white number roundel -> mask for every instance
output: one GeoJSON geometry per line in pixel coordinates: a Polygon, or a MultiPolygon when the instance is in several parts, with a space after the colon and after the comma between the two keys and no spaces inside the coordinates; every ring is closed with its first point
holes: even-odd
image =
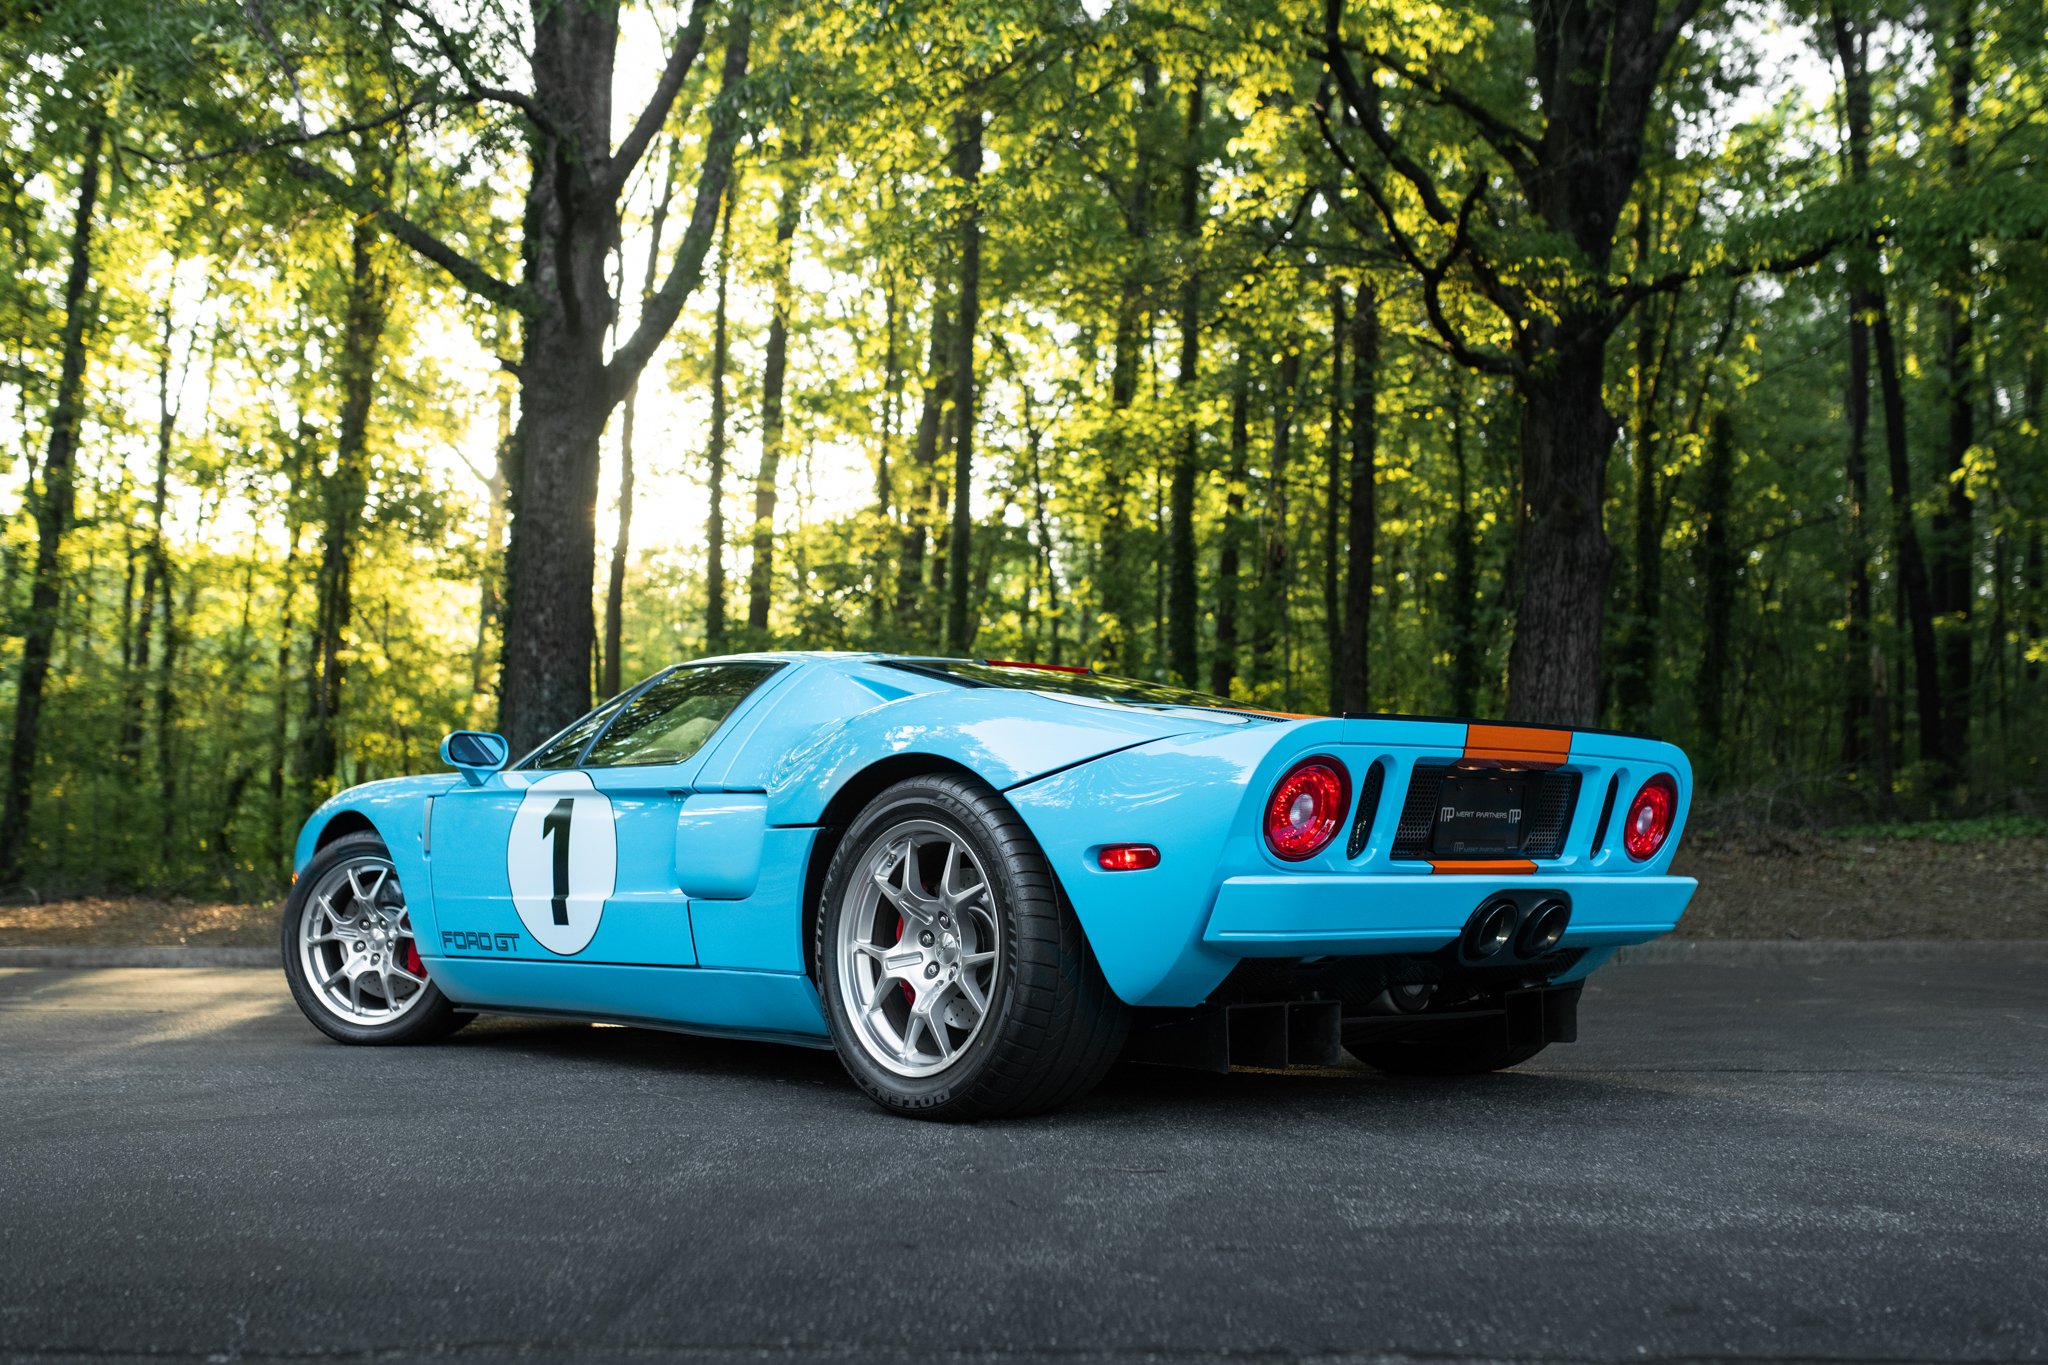
{"type": "Polygon", "coordinates": [[[617,860],[616,836],[610,799],[594,789],[588,774],[570,771],[550,774],[529,787],[513,820],[507,854],[508,879],[518,915],[535,941],[552,953],[567,956],[583,951],[598,928],[605,902],[614,892],[617,860]]]}

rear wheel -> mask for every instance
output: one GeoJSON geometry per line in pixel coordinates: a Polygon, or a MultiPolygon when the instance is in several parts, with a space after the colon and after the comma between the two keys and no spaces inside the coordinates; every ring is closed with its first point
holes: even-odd
{"type": "Polygon", "coordinates": [[[1353,1046],[1349,1050],[1367,1065],[1386,1073],[1407,1076],[1446,1076],[1475,1075],[1509,1068],[1531,1059],[1543,1050],[1545,1043],[1511,1045],[1499,1040],[1462,1040],[1435,1042],[1388,1042],[1353,1046]]]}
{"type": "Polygon", "coordinates": [[[877,797],[848,830],[828,868],[815,955],[834,1043],[850,1075],[876,1102],[895,1113],[949,1120],[1020,1114],[1062,1105],[1093,1087],[1115,1059],[1127,1027],[1127,1010],[1109,989],[1041,851],[1016,815],[993,790],[969,777],[927,777],[900,782],[877,797]]]}
{"type": "Polygon", "coordinates": [[[409,911],[388,848],[374,833],[364,832],[343,837],[318,852],[295,882],[281,925],[284,968],[295,1000],[310,1022],[334,1039],[352,1044],[397,1044],[427,1041],[447,1036],[466,1022],[429,978],[417,947],[409,911]]]}

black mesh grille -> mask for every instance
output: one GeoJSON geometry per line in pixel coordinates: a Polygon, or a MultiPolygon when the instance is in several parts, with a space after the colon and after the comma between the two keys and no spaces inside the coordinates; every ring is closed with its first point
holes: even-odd
{"type": "MultiPolygon", "coordinates": [[[[1557,858],[1568,832],[1581,780],[1580,773],[1559,770],[1530,774],[1529,811],[1522,830],[1522,853],[1531,858],[1557,858]]],[[[1418,765],[1412,772],[1392,853],[1395,858],[1422,858],[1431,854],[1440,790],[1447,767],[1418,765]]]]}
{"type": "Polygon", "coordinates": [[[1393,849],[1395,857],[1419,857],[1427,851],[1436,816],[1437,802],[1444,768],[1417,766],[1413,771],[1404,803],[1393,849]]]}
{"type": "Polygon", "coordinates": [[[1375,760],[1361,780],[1356,813],[1347,848],[1347,857],[1355,859],[1364,851],[1370,838],[1384,782],[1384,764],[1375,760]]]}
{"type": "Polygon", "coordinates": [[[1534,858],[1554,858],[1560,853],[1568,828],[1581,779],[1579,773],[1556,771],[1538,775],[1532,784],[1534,797],[1531,813],[1523,828],[1522,850],[1525,855],[1534,858]]]}

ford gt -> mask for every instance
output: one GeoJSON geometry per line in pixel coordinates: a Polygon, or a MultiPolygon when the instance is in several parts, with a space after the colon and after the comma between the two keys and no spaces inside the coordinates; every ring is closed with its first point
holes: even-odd
{"type": "Polygon", "coordinates": [[[450,773],[376,781],[339,793],[304,824],[281,928],[284,965],[295,998],[314,1026],[348,1044],[391,1044],[442,1038],[480,1012],[597,1020],[835,1049],[857,1086],[891,1112],[962,1120],[1046,1110],[1084,1094],[1119,1058],[1213,1069],[1331,1065],[1346,1051],[1383,1072],[1428,1076],[1496,1071],[1575,1037],[1581,983],[1618,949],[1672,930],[1696,884],[1669,871],[1692,789],[1688,759],[1669,743],[1602,731],[1384,715],[1294,716],[1085,669],[994,660],[789,652],[723,657],[672,666],[605,702],[521,758],[497,734],[456,732],[441,745],[450,773]]]}

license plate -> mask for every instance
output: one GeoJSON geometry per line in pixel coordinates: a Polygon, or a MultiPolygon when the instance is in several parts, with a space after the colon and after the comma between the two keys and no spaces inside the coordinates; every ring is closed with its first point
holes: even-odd
{"type": "Polygon", "coordinates": [[[1520,853],[1526,779],[1520,776],[1500,775],[1485,777],[1445,777],[1441,783],[1434,837],[1434,850],[1438,855],[1489,856],[1520,853]]]}

